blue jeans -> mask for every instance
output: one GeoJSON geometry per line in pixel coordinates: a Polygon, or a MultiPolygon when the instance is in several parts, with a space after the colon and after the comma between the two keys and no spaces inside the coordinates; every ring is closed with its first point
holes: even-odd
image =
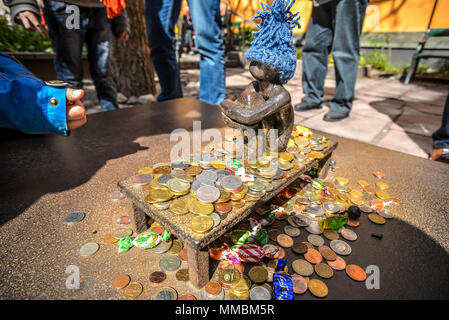
{"type": "Polygon", "coordinates": [[[434,132],[432,136],[434,144],[434,148],[437,149],[449,148],[449,94],[448,96],[445,103],[443,115],[442,120],[442,125],[439,129],[434,132]]]}
{"type": "Polygon", "coordinates": [[[48,26],[49,34],[55,54],[55,59],[54,64],[58,79],[68,82],[71,87],[76,88],[82,88],[83,84],[82,52],[83,44],[86,43],[88,54],[89,71],[96,87],[96,92],[101,106],[104,111],[118,109],[118,105],[116,99],[116,90],[111,71],[110,58],[112,43],[112,34],[110,22],[107,18],[106,8],[95,8],[79,7],[80,17],[80,23],[79,28],[69,29],[66,25],[67,20],[72,21],[70,17],[73,12],[71,11],[66,12],[66,9],[70,4],[64,2],[52,0],[45,0],[44,14],[46,22],[48,26]]]}
{"type": "MultiPolygon", "coordinates": [[[[219,11],[219,0],[188,0],[195,36],[196,46],[201,56],[200,61],[200,85],[199,96],[200,100],[214,104],[219,104],[225,97],[226,90],[225,83],[225,66],[223,42],[221,36],[221,23],[219,11]]],[[[174,28],[179,16],[181,4],[181,0],[146,0],[145,13],[148,39],[151,50],[151,58],[159,78],[162,91],[156,100],[160,101],[182,97],[182,90],[178,65],[176,59],[176,54],[174,46],[174,28]]]]}
{"type": "Polygon", "coordinates": [[[330,105],[331,110],[347,115],[351,110],[357,76],[360,47],[360,37],[368,0],[335,0],[313,8],[312,15],[306,35],[305,44],[302,52],[303,66],[302,87],[305,94],[305,101],[314,104],[322,104],[324,100],[324,83],[328,67],[328,56],[331,51],[334,60],[336,83],[335,93],[330,105]]]}

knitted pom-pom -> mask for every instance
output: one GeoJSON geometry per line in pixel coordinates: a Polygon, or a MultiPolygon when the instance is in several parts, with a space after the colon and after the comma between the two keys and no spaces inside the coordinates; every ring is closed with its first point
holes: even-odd
{"type": "Polygon", "coordinates": [[[292,40],[292,29],[297,26],[300,27],[298,13],[293,14],[290,10],[296,0],[274,0],[272,5],[261,3],[263,11],[257,11],[257,15],[251,19],[261,18],[261,22],[258,25],[259,30],[254,32],[255,36],[250,48],[245,55],[249,61],[257,61],[268,65],[278,71],[281,83],[285,83],[294,76],[296,65],[296,49],[292,40]]]}

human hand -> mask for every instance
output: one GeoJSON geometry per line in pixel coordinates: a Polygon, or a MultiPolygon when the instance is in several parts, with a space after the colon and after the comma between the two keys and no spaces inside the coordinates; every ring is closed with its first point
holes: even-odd
{"type": "Polygon", "coordinates": [[[129,38],[129,33],[127,31],[123,31],[116,37],[117,41],[127,41],[129,38]]]}
{"type": "Polygon", "coordinates": [[[30,11],[23,11],[18,14],[18,18],[21,22],[23,26],[27,29],[32,31],[36,31],[37,30],[40,34],[44,36],[46,35],[42,28],[41,23],[40,25],[39,18],[41,18],[34,13],[30,11]]]}
{"type": "Polygon", "coordinates": [[[67,98],[66,103],[66,110],[67,126],[69,131],[76,129],[82,126],[87,122],[86,113],[85,109],[80,99],[84,96],[84,90],[78,89],[67,88],[66,97],[67,98]]]}

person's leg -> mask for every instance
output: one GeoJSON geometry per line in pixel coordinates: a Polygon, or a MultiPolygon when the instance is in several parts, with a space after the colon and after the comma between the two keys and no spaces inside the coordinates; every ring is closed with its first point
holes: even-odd
{"type": "Polygon", "coordinates": [[[226,94],[225,77],[225,63],[223,41],[221,37],[221,33],[220,0],[188,0],[189,7],[194,29],[196,46],[201,56],[200,61],[200,83],[199,98],[203,101],[218,105],[224,99],[226,94]]]}
{"type": "Polygon", "coordinates": [[[334,97],[330,104],[330,110],[345,115],[349,114],[353,102],[359,60],[360,44],[360,38],[368,0],[340,0],[333,3],[335,19],[333,28],[334,32],[332,51],[335,67],[336,87],[334,97]]]}
{"type": "Polygon", "coordinates": [[[115,84],[112,74],[111,67],[112,33],[110,21],[107,17],[106,8],[89,8],[89,21],[86,33],[86,44],[88,52],[89,71],[94,82],[98,99],[103,110],[105,111],[118,109],[117,96],[115,84]]]}
{"type": "Polygon", "coordinates": [[[82,61],[81,56],[85,33],[85,17],[81,15],[79,29],[67,29],[66,22],[70,13],[66,13],[66,8],[68,4],[64,2],[51,0],[45,0],[44,15],[48,28],[50,37],[55,54],[54,66],[57,74],[57,79],[68,82],[71,87],[79,89],[82,88],[82,61]]]}
{"type": "Polygon", "coordinates": [[[159,79],[161,87],[161,92],[156,100],[160,101],[182,97],[182,90],[179,72],[174,45],[174,26],[179,16],[181,4],[181,0],[146,0],[145,13],[148,42],[151,50],[151,58],[159,79]]]}
{"type": "Polygon", "coordinates": [[[302,50],[302,66],[303,70],[302,77],[302,88],[305,95],[303,102],[316,106],[321,106],[324,100],[324,83],[328,67],[328,56],[332,40],[332,27],[331,4],[326,4],[313,8],[312,14],[307,31],[305,40],[305,44],[302,50]]]}
{"type": "Polygon", "coordinates": [[[434,160],[439,160],[449,162],[449,94],[445,103],[443,115],[442,120],[442,124],[440,128],[434,132],[432,136],[434,145],[433,147],[432,158],[434,160]]]}

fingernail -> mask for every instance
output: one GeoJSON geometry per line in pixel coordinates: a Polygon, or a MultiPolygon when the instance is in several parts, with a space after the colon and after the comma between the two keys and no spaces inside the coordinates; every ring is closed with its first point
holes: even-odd
{"type": "Polygon", "coordinates": [[[73,91],[73,96],[76,98],[80,97],[83,91],[84,90],[78,89],[77,89],[73,91]]]}

